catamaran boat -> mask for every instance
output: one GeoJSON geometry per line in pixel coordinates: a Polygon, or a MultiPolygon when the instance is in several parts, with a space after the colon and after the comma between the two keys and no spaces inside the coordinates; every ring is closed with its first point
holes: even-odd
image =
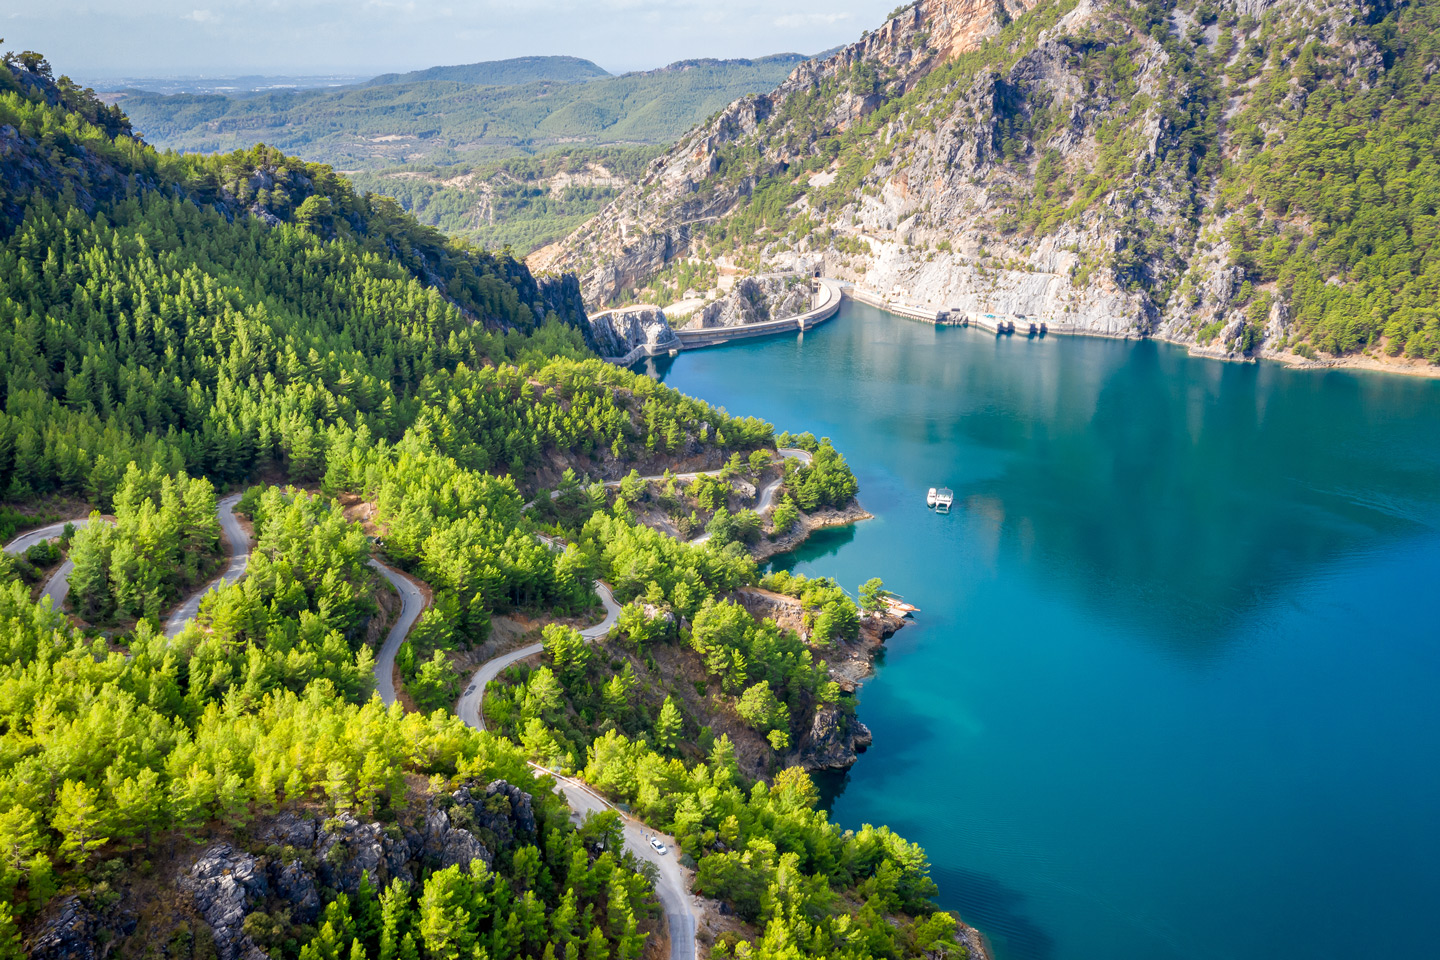
{"type": "Polygon", "coordinates": [[[934,504],[938,513],[949,513],[954,501],[954,492],[948,488],[940,488],[935,492],[934,499],[934,504]]]}

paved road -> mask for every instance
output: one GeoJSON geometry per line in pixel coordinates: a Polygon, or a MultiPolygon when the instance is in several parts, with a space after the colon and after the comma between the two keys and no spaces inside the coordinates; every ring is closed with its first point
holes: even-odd
{"type": "MultiPolygon", "coordinates": [[[[687,882],[677,860],[678,853],[672,838],[652,833],[644,824],[622,814],[626,849],[657,867],[656,891],[666,915],[671,945],[670,960],[694,960],[696,921],[687,882]],[[656,835],[670,848],[664,856],[654,850],[648,841],[651,835],[656,835]]],[[[477,730],[485,730],[481,706],[486,685],[510,665],[542,651],[544,645],[536,643],[496,657],[482,665],[472,677],[460,699],[456,712],[464,722],[477,730]]],[[[533,764],[538,771],[554,777],[557,792],[563,795],[578,821],[587,812],[598,812],[615,808],[586,785],[533,764]]],[[[607,613],[600,623],[581,631],[582,636],[589,642],[606,635],[617,621],[620,609],[607,585],[597,580],[595,587],[607,613]]]]}
{"type": "MultiPolygon", "coordinates": [[[[657,865],[656,892],[665,913],[670,937],[670,960],[696,960],[696,919],[685,876],[678,862],[678,850],[673,838],[650,831],[645,825],[621,812],[625,846],[639,858],[657,865]],[[668,852],[661,856],[649,843],[650,836],[657,836],[668,848],[668,852]]],[[[548,774],[556,780],[556,791],[564,797],[574,813],[575,821],[580,822],[587,811],[596,813],[615,808],[586,785],[537,766],[537,771],[548,774]]]]}
{"type": "MultiPolygon", "coordinates": [[[[72,525],[77,530],[88,525],[89,520],[88,516],[68,521],[63,521],[42,527],[17,537],[4,547],[5,554],[17,555],[42,542],[61,536],[67,523],[72,525]]],[[[41,591],[40,599],[50,598],[54,609],[61,609],[69,591],[69,577],[74,565],[67,557],[45,583],[41,591]]]]}
{"type": "Polygon", "coordinates": [[[238,581],[245,574],[250,553],[250,540],[233,512],[240,499],[240,495],[236,494],[221,499],[217,504],[217,516],[220,522],[229,556],[227,567],[220,577],[192,595],[175,608],[165,625],[165,636],[174,637],[181,633],[188,622],[197,616],[202,598],[210,592],[238,581]]]}
{"type": "Polygon", "coordinates": [[[68,521],[62,521],[30,531],[15,538],[3,548],[6,554],[17,555],[42,542],[61,536],[67,524],[72,524],[77,530],[87,526],[89,516],[68,521]]]}
{"type": "MultiPolygon", "coordinates": [[[[541,652],[544,646],[540,643],[535,643],[496,657],[481,665],[469,682],[457,705],[457,713],[464,722],[478,730],[485,730],[483,715],[480,707],[486,685],[497,677],[504,669],[521,660],[541,652]]],[[[620,610],[609,587],[598,580],[594,586],[603,603],[606,615],[600,623],[581,631],[581,636],[589,642],[607,634],[617,621],[620,610]]]]}
{"type": "MultiPolygon", "coordinates": [[[[189,620],[196,616],[203,596],[212,590],[239,580],[245,572],[250,550],[249,539],[233,512],[241,496],[232,495],[217,502],[217,511],[230,556],[227,568],[218,579],[192,595],[175,609],[165,625],[165,636],[172,637],[178,635],[189,620]]],[[[17,554],[42,541],[58,537],[68,522],[78,530],[88,525],[88,516],[45,526],[22,535],[3,547],[7,554],[17,554]]],[[[73,562],[67,557],[46,582],[39,599],[50,598],[55,609],[60,609],[68,596],[70,575],[73,570],[73,562]]]]}
{"type": "Polygon", "coordinates": [[[376,659],[374,670],[377,692],[386,706],[392,705],[396,700],[397,696],[393,681],[395,658],[398,650],[425,607],[424,595],[415,582],[372,557],[368,564],[381,573],[399,592],[402,598],[402,608],[400,616],[390,631],[376,659]]]}

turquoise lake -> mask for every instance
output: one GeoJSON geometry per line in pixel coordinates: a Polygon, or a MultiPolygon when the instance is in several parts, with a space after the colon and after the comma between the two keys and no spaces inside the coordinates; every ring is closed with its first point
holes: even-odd
{"type": "Polygon", "coordinates": [[[927,848],[943,904],[986,933],[1000,960],[1167,960],[1173,958],[1435,957],[1440,864],[1440,381],[1344,371],[1315,372],[1196,359],[1170,344],[1062,337],[1028,340],[912,322],[849,302],[837,319],[799,338],[775,338],[684,354],[643,367],[686,393],[787,429],[831,437],[857,474],[872,521],[819,535],[779,564],[809,574],[833,575],[849,590],[874,575],[922,609],[914,624],[893,637],[859,704],[876,741],[840,786],[831,816],[844,827],[884,821],[927,848]],[[929,486],[954,488],[954,513],[938,516],[923,504],[929,486]]]}

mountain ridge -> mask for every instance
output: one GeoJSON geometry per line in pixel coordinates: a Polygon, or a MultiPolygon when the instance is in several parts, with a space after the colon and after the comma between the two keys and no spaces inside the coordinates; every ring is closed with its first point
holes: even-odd
{"type": "Polygon", "coordinates": [[[1440,357],[1440,325],[1431,291],[1440,273],[1440,251],[1427,224],[1435,212],[1434,73],[1436,6],[1433,2],[1113,3],[1106,0],[1047,0],[1031,5],[921,0],[827,61],[804,63],[772,93],[744,98],[681,140],[639,183],[532,266],[577,271],[590,303],[612,302],[695,257],[744,269],[819,268],[883,296],[892,293],[929,308],[1048,317],[1051,329],[1116,336],[1156,336],[1235,360],[1269,355],[1296,363],[1359,356],[1381,363],[1424,366],[1440,357]]]}
{"type": "Polygon", "coordinates": [[[507,86],[483,86],[447,78],[335,88],[253,93],[242,97],[184,94],[166,96],[136,91],[106,95],[110,102],[123,104],[135,127],[160,148],[205,152],[250,148],[257,141],[347,170],[420,163],[431,165],[504,159],[573,144],[632,145],[667,143],[744,94],[771,89],[793,70],[801,55],[785,54],[752,60],[691,60],[644,72],[591,78],[582,82],[548,79],[507,86]]]}
{"type": "Polygon", "coordinates": [[[484,86],[505,86],[547,81],[552,82],[583,82],[612,75],[588,59],[568,56],[530,56],[457,65],[437,66],[409,72],[381,74],[355,86],[362,87],[392,85],[437,80],[458,82],[484,86]]]}

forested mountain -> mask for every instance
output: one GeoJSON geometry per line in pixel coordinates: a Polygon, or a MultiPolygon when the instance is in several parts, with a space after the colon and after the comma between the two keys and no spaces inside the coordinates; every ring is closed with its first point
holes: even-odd
{"type": "Polygon", "coordinates": [[[804,63],[775,92],[743,99],[689,135],[599,217],[576,232],[546,265],[582,273],[586,298],[600,304],[650,280],[658,265],[686,256],[730,258],[758,269],[807,262],[870,290],[936,309],[1021,314],[1047,320],[1052,330],[1164,337],[1232,356],[1334,357],[1363,352],[1392,363],[1440,361],[1440,238],[1433,227],[1440,202],[1440,110],[1436,107],[1439,5],[1433,0],[1279,0],[1258,4],[1228,0],[1010,0],[922,0],[898,11],[881,28],[826,60],[804,63]]]}
{"type": "MultiPolygon", "coordinates": [[[[537,282],[522,264],[447,240],[385,200],[359,195],[329,169],[262,147],[215,157],[160,154],[133,135],[129,120],[24,53],[0,63],[0,476],[9,527],[43,512],[96,510],[83,532],[67,531],[33,557],[50,565],[69,550],[71,596],[63,609],[35,599],[21,562],[0,562],[0,960],[154,956],[302,960],[445,958],[639,960],[659,931],[653,872],[622,847],[620,818],[609,812],[572,825],[569,808],[527,761],[555,761],[673,833],[703,892],[737,918],[712,945],[713,957],[964,956],[955,917],[936,910],[924,853],[883,827],[844,832],[828,822],[804,768],[781,769],[787,737],[823,713],[834,724],[853,718],[855,699],[825,682],[813,654],[850,634],[856,606],[833,585],[770,584],[822,604],[805,635],[741,610],[731,597],[760,578],[740,543],[688,545],[638,523],[625,501],[579,481],[574,467],[619,474],[687,461],[769,463],[777,440],[769,423],[735,417],[595,358],[586,347],[574,278],[537,282]],[[627,611],[612,639],[657,657],[704,656],[718,679],[705,705],[767,735],[774,776],[752,781],[735,763],[733,744],[677,699],[652,719],[646,698],[665,692],[663,671],[605,683],[606,718],[561,723],[541,670],[562,674],[578,707],[598,702],[563,617],[593,618],[596,577],[613,584],[627,611]],[[481,648],[498,619],[516,611],[551,624],[544,666],[525,678],[521,743],[468,727],[452,712],[455,672],[446,654],[481,648]],[[439,656],[400,676],[413,700],[441,691],[428,715],[376,696],[375,653],[397,606],[370,560],[380,557],[426,583],[432,601],[408,640],[439,656]],[[210,591],[173,638],[160,632],[161,617],[216,565],[216,493],[236,487],[250,555],[244,578],[210,591]],[[546,544],[528,500],[554,504],[546,544]],[[553,502],[540,488],[565,469],[553,502]]],[[[805,437],[814,462],[786,465],[782,497],[792,510],[850,497],[855,479],[829,444],[805,437]]]]}
{"type": "Polygon", "coordinates": [[[639,181],[649,162],[665,151],[663,146],[562,147],[537,157],[518,157],[490,163],[458,163],[447,166],[416,165],[350,175],[355,187],[394,198],[419,221],[492,250],[511,246],[518,257],[564,237],[603,209],[625,187],[639,181]]]}
{"type": "Polygon", "coordinates": [[[482,86],[505,86],[547,82],[561,83],[586,81],[611,76],[607,71],[590,61],[579,58],[563,56],[533,56],[463,65],[441,66],[398,74],[384,74],[367,81],[359,86],[377,86],[429,81],[451,81],[482,86]]]}
{"type": "Polygon", "coordinates": [[[115,95],[139,131],[157,147],[204,151],[247,149],[258,142],[347,169],[413,163],[436,165],[493,160],[540,152],[562,144],[667,144],[742,95],[772,90],[804,57],[788,54],[753,60],[685,61],[657,70],[576,82],[574,69],[561,70],[561,77],[515,83],[527,73],[523,68],[481,64],[471,68],[441,68],[440,76],[333,90],[275,92],[239,97],[182,95],[164,96],[135,91],[115,95]],[[506,85],[484,85],[487,79],[506,85]]]}

